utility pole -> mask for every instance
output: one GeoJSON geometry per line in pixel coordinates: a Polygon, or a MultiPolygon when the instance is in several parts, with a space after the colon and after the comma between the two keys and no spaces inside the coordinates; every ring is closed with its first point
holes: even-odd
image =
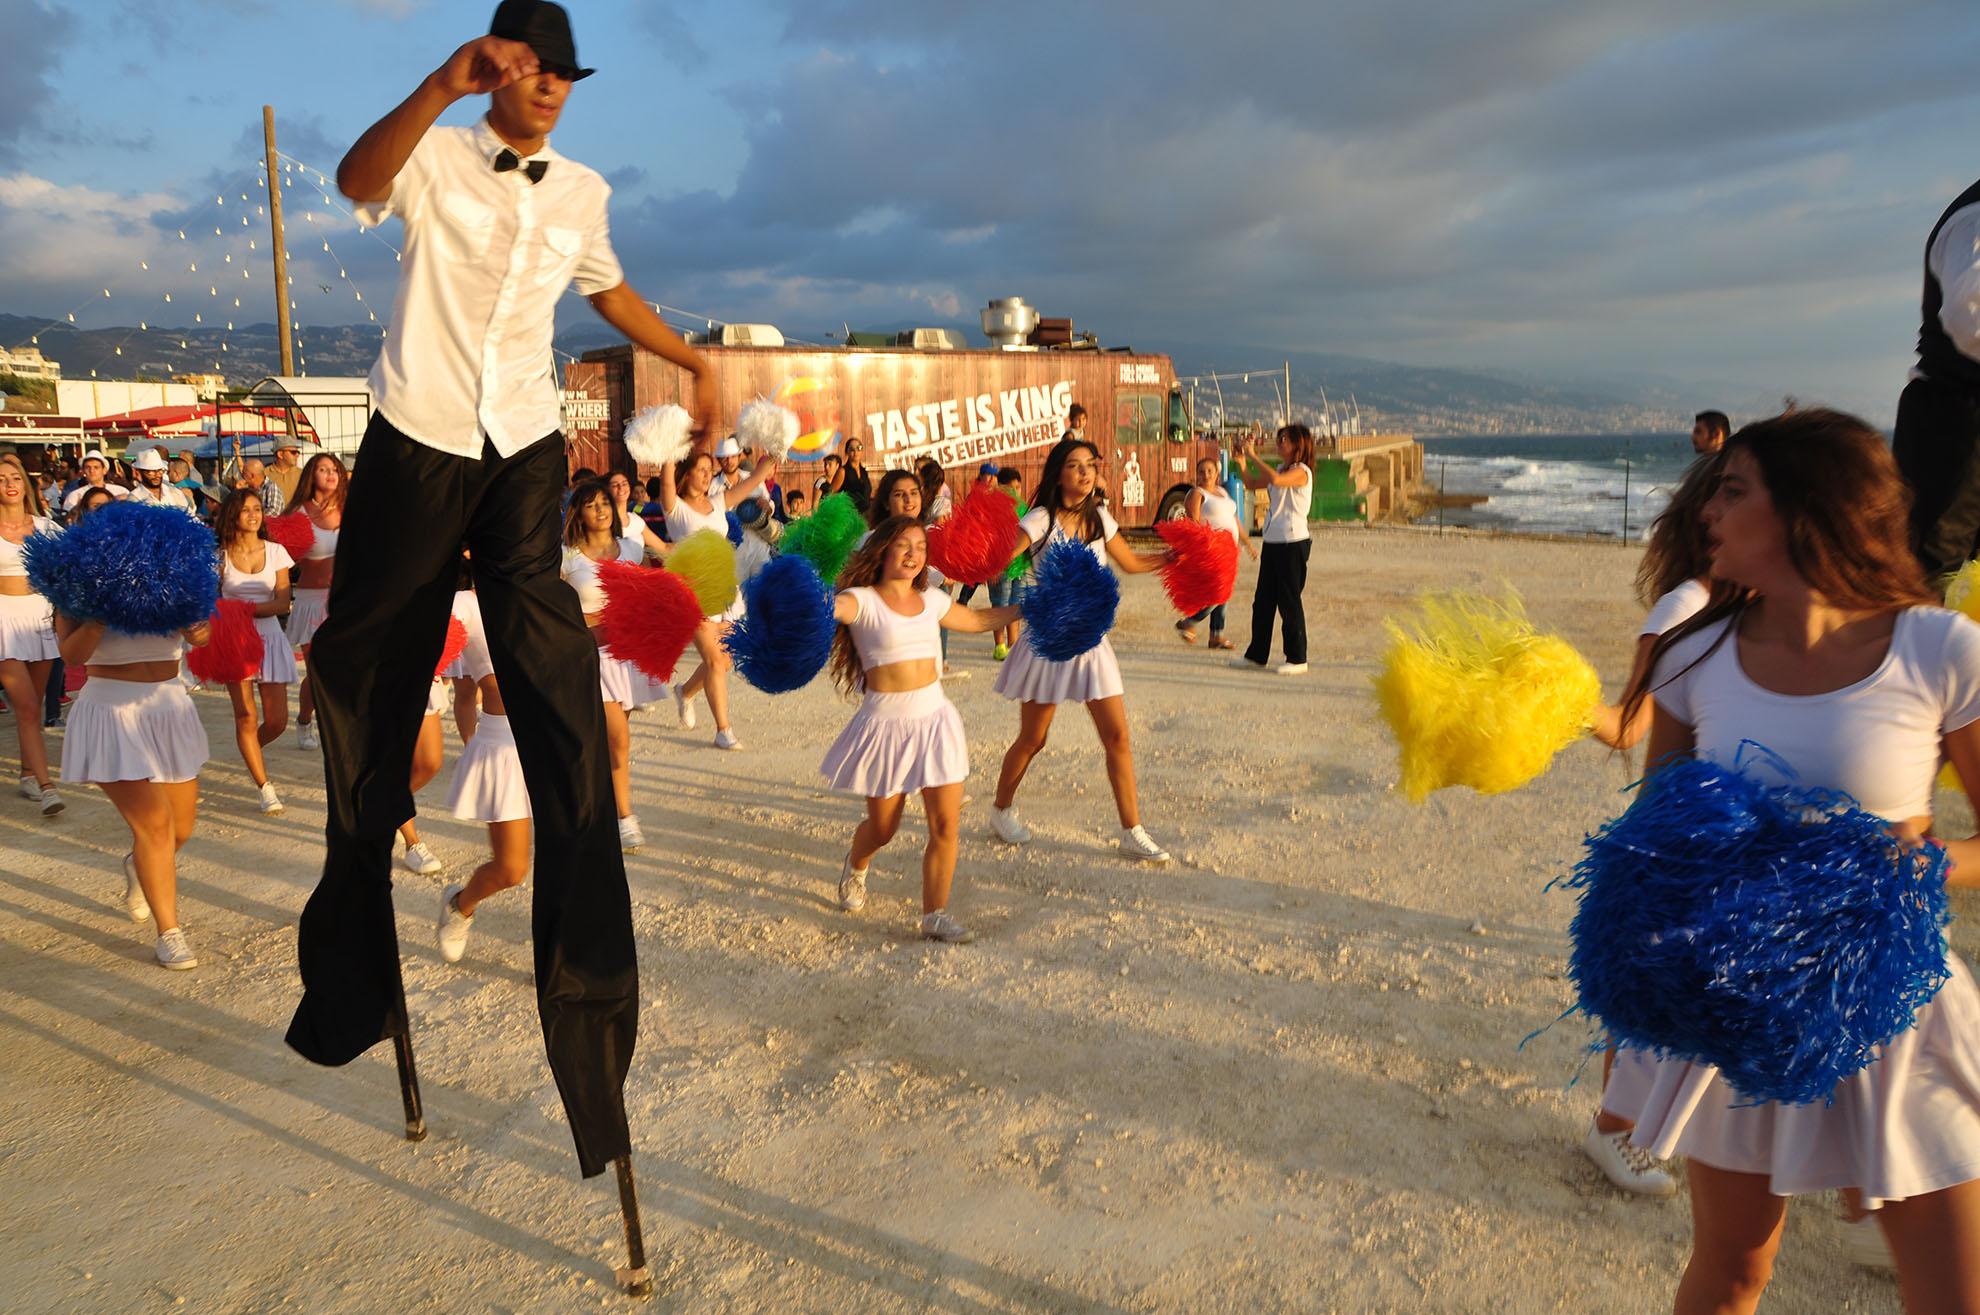
{"type": "Polygon", "coordinates": [[[292,326],[286,262],[285,238],[272,105],[263,105],[263,119],[273,250],[273,266],[277,300],[281,374],[286,377],[295,374],[292,326]]]}

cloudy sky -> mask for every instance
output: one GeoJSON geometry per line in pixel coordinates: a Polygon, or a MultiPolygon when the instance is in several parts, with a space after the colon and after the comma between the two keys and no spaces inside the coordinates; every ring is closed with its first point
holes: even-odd
{"type": "MultiPolygon", "coordinates": [[[[1213,344],[1228,363],[1300,349],[1420,364],[1509,368],[1566,379],[1628,371],[1841,403],[1887,421],[1911,357],[1923,238],[1947,201],[1980,174],[1980,13],[1967,4],[1594,0],[1099,0],[961,5],[842,0],[573,0],[579,55],[600,70],[574,92],[555,144],[613,180],[615,241],[632,283],[651,299],[701,316],[771,323],[813,340],[843,324],[970,323],[988,298],[1016,293],[1113,341],[1169,351],[1213,344]]],[[[273,318],[258,186],[261,105],[274,103],[284,153],[328,175],[348,143],[461,42],[484,30],[493,0],[179,0],[0,0],[10,59],[0,110],[0,310],[95,325],[273,318]]],[[[365,237],[299,173],[288,197],[300,317],[318,325],[383,318],[392,294],[397,224],[365,237]]]]}

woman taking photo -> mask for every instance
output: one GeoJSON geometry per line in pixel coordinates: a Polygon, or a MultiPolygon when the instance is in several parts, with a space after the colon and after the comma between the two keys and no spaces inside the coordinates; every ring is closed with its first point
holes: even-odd
{"type": "MultiPolygon", "coordinates": [[[[293,602],[287,628],[287,641],[308,660],[311,642],[325,615],[349,477],[341,461],[333,454],[319,453],[304,464],[297,485],[299,500],[296,508],[308,517],[315,530],[315,537],[292,582],[293,602]]],[[[305,671],[299,694],[298,746],[303,749],[317,748],[320,742],[313,725],[314,704],[311,685],[305,671]]]]}
{"type": "MultiPolygon", "coordinates": [[[[1945,844],[1953,885],[1980,885],[1980,839],[1931,840],[1934,777],[1947,757],[1980,805],[1980,626],[1940,607],[1907,543],[1908,494],[1882,435],[1851,416],[1809,409],[1750,425],[1727,440],[1719,482],[1703,513],[1715,580],[1724,587],[1710,606],[1655,641],[1647,696],[1654,699],[1647,757],[1654,768],[1676,755],[1695,755],[1731,769],[1749,739],[1769,752],[1744,755],[1743,769],[1767,783],[1841,792],[1886,821],[1902,843],[1945,844]]],[[[1869,1065],[1838,1084],[1826,1102],[1750,1104],[1713,1066],[1676,1057],[1616,1065],[1604,1106],[1637,1126],[1630,1141],[1655,1155],[1687,1157],[1694,1247],[1675,1297],[1677,1312],[1751,1312],[1759,1302],[1779,1246],[1788,1196],[1830,1190],[1853,1192],[1876,1211],[1894,1259],[1909,1311],[1980,1311],[1980,995],[1963,963],[1948,950],[1946,983],[1869,1065]]]]}
{"type": "Polygon", "coordinates": [[[251,602],[263,650],[260,669],[254,678],[229,684],[237,747],[259,793],[262,814],[279,814],[285,809],[265,768],[264,749],[280,737],[287,725],[286,688],[298,675],[294,656],[278,619],[291,605],[290,575],[294,564],[286,548],[263,537],[264,514],[260,495],[244,485],[227,494],[216,517],[220,563],[220,597],[251,602]],[[257,687],[262,709],[258,719],[254,708],[257,687]]]}
{"type": "Polygon", "coordinates": [[[34,591],[27,577],[21,544],[33,533],[56,533],[56,526],[45,514],[39,491],[17,456],[0,454],[0,687],[14,716],[20,765],[19,794],[38,804],[44,817],[61,812],[65,805],[54,788],[48,765],[41,716],[52,667],[59,653],[49,601],[34,591]]]}
{"type": "MultiPolygon", "coordinates": [[[[596,640],[607,597],[599,579],[599,564],[619,560],[636,565],[645,557],[641,537],[645,527],[631,529],[623,522],[604,481],[592,480],[574,487],[565,514],[562,576],[578,596],[586,622],[596,640]]],[[[643,846],[644,838],[630,802],[630,732],[628,713],[666,696],[635,666],[601,650],[598,656],[613,788],[622,848],[629,853],[643,846]]]]}
{"type": "MultiPolygon", "coordinates": [[[[1028,629],[1019,636],[995,683],[996,692],[1021,703],[1020,732],[1004,756],[991,815],[992,830],[1006,843],[1025,844],[1032,836],[1014,812],[1015,795],[1033,758],[1043,748],[1058,704],[1084,703],[1105,751],[1107,772],[1120,823],[1120,850],[1126,857],[1163,864],[1171,858],[1150,837],[1140,822],[1120,669],[1110,642],[1104,636],[1095,648],[1066,662],[1049,661],[1035,654],[1028,629]]],[[[1098,504],[1100,459],[1097,448],[1083,440],[1062,440],[1049,455],[1031,510],[1019,522],[1034,557],[1055,540],[1079,544],[1127,574],[1155,571],[1167,558],[1136,553],[1127,547],[1112,516],[1098,504]]]]}
{"type": "Polygon", "coordinates": [[[1280,463],[1276,471],[1258,461],[1255,442],[1242,442],[1236,453],[1239,476],[1248,489],[1268,489],[1268,509],[1247,650],[1231,659],[1231,665],[1264,669],[1269,663],[1274,616],[1280,620],[1285,659],[1275,670],[1280,674],[1294,675],[1307,673],[1307,640],[1302,598],[1310,551],[1310,534],[1307,522],[1311,503],[1314,442],[1306,426],[1296,424],[1283,427],[1276,433],[1280,463]]]}
{"type": "MultiPolygon", "coordinates": [[[[754,469],[742,481],[711,496],[710,487],[715,471],[715,459],[706,451],[694,451],[676,465],[663,466],[660,500],[665,511],[668,534],[674,544],[680,544],[692,533],[706,529],[727,537],[727,512],[751,496],[775,472],[776,460],[763,453],[755,453],[754,469]]],[[[726,679],[730,661],[720,642],[730,620],[742,613],[740,595],[724,613],[704,618],[692,640],[702,661],[693,674],[674,692],[681,726],[691,729],[695,726],[694,696],[704,691],[717,727],[715,747],[737,751],[743,746],[729,726],[726,679]]]]}
{"type": "Polygon", "coordinates": [[[897,833],[908,791],[920,792],[929,830],[922,863],[922,937],[961,944],[975,939],[947,910],[958,850],[959,817],[969,757],[960,718],[942,690],[938,672],[940,629],[982,632],[1008,622],[1015,607],[978,612],[952,605],[949,595],[929,582],[926,533],[914,515],[898,514],[881,519],[840,575],[833,613],[837,624],[830,667],[840,690],[865,696],[857,714],[828,750],[820,769],[834,788],[865,796],[868,813],[855,832],[838,886],[840,908],[855,912],[864,906],[869,862],[897,833]]]}

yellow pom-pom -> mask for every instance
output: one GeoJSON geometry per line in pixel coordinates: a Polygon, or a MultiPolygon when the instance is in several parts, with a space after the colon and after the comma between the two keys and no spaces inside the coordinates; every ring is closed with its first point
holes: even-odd
{"type": "Polygon", "coordinates": [[[714,616],[725,610],[733,600],[737,588],[734,550],[727,538],[711,529],[695,531],[675,547],[666,560],[665,567],[686,578],[695,594],[704,616],[714,616]]]}
{"type": "Polygon", "coordinates": [[[1456,594],[1425,597],[1421,624],[1413,634],[1389,621],[1390,642],[1374,684],[1381,710],[1399,745],[1401,787],[1413,802],[1447,786],[1466,785],[1486,794],[1519,788],[1545,771],[1557,753],[1584,733],[1601,693],[1598,677],[1588,662],[1560,637],[1540,633],[1530,624],[1516,593],[1502,601],[1456,594]]]}

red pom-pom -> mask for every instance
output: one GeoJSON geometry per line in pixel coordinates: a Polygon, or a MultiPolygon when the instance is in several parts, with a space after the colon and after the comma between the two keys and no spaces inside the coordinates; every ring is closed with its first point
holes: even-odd
{"type": "Polygon", "coordinates": [[[255,604],[244,599],[220,599],[208,623],[209,637],[206,645],[187,648],[185,659],[187,669],[201,682],[214,685],[227,685],[253,679],[259,672],[264,655],[264,643],[255,621],[255,604]]]}
{"type": "Polygon", "coordinates": [[[443,650],[435,669],[435,680],[441,679],[447,667],[453,663],[464,651],[468,640],[468,634],[465,626],[459,617],[450,615],[443,650]]]}
{"type": "Polygon", "coordinates": [[[1156,532],[1170,545],[1172,556],[1160,569],[1166,591],[1176,609],[1186,615],[1194,615],[1203,609],[1227,603],[1234,591],[1239,547],[1228,531],[1202,522],[1179,519],[1157,523],[1156,532]]]}
{"type": "Polygon", "coordinates": [[[652,679],[671,683],[676,666],[703,618],[702,608],[688,579],[676,572],[617,561],[599,563],[598,576],[607,601],[600,613],[598,632],[604,648],[613,656],[630,662],[652,679]]]}
{"type": "Polygon", "coordinates": [[[316,535],[315,526],[304,512],[298,510],[264,520],[264,529],[269,540],[283,546],[295,561],[300,563],[314,546],[316,535]]]}
{"type": "Polygon", "coordinates": [[[1015,503],[1004,491],[979,489],[970,493],[946,522],[928,529],[930,563],[949,580],[984,585],[1000,579],[1022,543],[1015,503]]]}

